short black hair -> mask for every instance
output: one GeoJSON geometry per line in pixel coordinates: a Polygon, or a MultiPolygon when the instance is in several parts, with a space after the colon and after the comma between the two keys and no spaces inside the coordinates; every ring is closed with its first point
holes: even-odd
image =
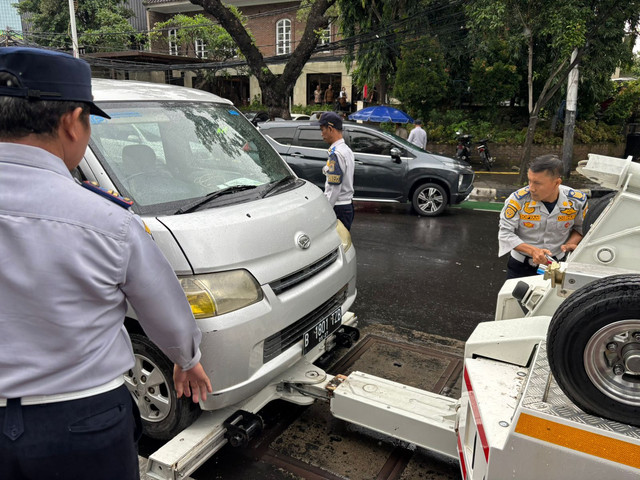
{"type": "MultiPolygon", "coordinates": [[[[0,96],[0,139],[15,139],[22,138],[31,134],[55,136],[62,116],[67,113],[77,108],[83,108],[83,114],[88,117],[90,106],[82,102],[69,101],[35,100],[19,97],[0,96]]],[[[17,84],[17,80],[13,75],[0,71],[0,85],[10,87],[17,84]]]]}
{"type": "Polygon", "coordinates": [[[562,177],[563,171],[563,164],[556,154],[548,154],[546,155],[538,156],[532,161],[529,166],[529,170],[534,173],[538,173],[546,171],[550,175],[555,178],[562,177]]]}

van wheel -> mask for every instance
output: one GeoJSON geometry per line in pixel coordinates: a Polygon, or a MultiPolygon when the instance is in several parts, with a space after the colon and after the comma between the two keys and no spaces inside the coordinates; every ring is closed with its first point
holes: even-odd
{"type": "Polygon", "coordinates": [[[441,214],[446,208],[448,201],[448,195],[443,187],[434,183],[426,183],[417,187],[412,198],[412,207],[420,216],[436,216],[441,214]]]}
{"type": "Polygon", "coordinates": [[[164,440],[172,438],[195,421],[199,417],[201,410],[198,404],[194,404],[190,398],[183,397],[177,400],[172,377],[173,373],[173,365],[160,349],[145,336],[137,334],[130,334],[135,358],[135,365],[129,371],[124,374],[124,380],[140,411],[144,434],[152,438],[164,440]]]}
{"type": "Polygon", "coordinates": [[[547,335],[547,351],[550,368],[559,386],[576,405],[587,413],[640,427],[640,275],[614,275],[594,281],[578,290],[564,301],[553,315],[547,335]]]}

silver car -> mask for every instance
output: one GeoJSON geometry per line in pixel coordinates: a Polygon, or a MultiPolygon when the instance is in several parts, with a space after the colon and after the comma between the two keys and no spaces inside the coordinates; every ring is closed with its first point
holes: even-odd
{"type": "Polygon", "coordinates": [[[214,410],[233,405],[257,393],[279,374],[304,357],[313,361],[334,345],[334,334],[346,324],[355,323],[353,315],[345,315],[356,297],[356,259],[349,233],[338,221],[319,188],[298,178],[257,130],[226,100],[199,90],[166,85],[124,81],[94,80],[95,102],[111,116],[111,120],[91,116],[92,136],[86,155],[75,174],[82,181],[94,181],[133,200],[133,210],[140,215],[179,278],[202,333],[202,363],[215,389],[199,407],[186,399],[177,400],[171,379],[173,365],[145,335],[130,308],[126,321],[136,358],[136,365],[124,378],[142,413],[146,434],[158,438],[170,438],[194,421],[202,410],[214,410]]]}

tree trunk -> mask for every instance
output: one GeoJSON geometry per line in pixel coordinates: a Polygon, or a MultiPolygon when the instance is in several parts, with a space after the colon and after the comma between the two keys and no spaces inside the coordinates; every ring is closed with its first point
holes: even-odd
{"type": "Polygon", "coordinates": [[[530,157],[536,128],[538,121],[538,113],[539,109],[537,103],[534,108],[534,112],[530,115],[529,122],[521,159],[519,176],[518,180],[520,184],[525,184],[528,180],[527,174],[528,170],[528,165],[530,157]]]}
{"type": "Polygon", "coordinates": [[[330,19],[323,14],[334,4],[336,0],[316,0],[310,8],[304,32],[296,48],[289,57],[282,75],[275,76],[268,67],[262,54],[238,18],[219,0],[189,0],[194,4],[202,6],[206,12],[216,18],[220,24],[231,36],[246,59],[251,73],[256,77],[262,92],[262,102],[270,108],[270,113],[289,119],[289,112],[288,99],[299,76],[304,66],[314,52],[319,38],[317,32],[326,28],[330,19]]]}

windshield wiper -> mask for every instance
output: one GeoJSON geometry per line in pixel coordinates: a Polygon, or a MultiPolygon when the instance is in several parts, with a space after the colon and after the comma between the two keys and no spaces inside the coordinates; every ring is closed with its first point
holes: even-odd
{"type": "Polygon", "coordinates": [[[292,179],[293,181],[293,177],[289,176],[287,176],[272,183],[265,189],[262,195],[262,199],[273,193],[282,186],[288,184],[292,179]]]}
{"type": "Polygon", "coordinates": [[[180,209],[175,212],[175,214],[182,214],[191,212],[212,200],[221,196],[238,192],[246,190],[258,188],[254,185],[238,185],[236,186],[231,186],[218,191],[212,192],[197,200],[180,208],[180,209]]]}

